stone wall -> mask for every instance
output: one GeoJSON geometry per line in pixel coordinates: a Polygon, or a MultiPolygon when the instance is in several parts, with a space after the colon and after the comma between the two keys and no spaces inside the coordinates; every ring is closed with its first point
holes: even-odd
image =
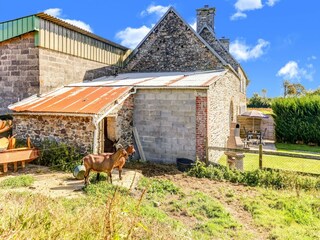
{"type": "Polygon", "coordinates": [[[93,142],[93,138],[94,126],[90,117],[79,117],[57,116],[16,115],[14,116],[13,129],[13,134],[17,134],[17,138],[22,139],[26,139],[29,135],[33,143],[38,144],[47,139],[65,143],[70,144],[76,147],[80,148],[82,153],[91,152],[93,142]]]}
{"type": "Polygon", "coordinates": [[[133,117],[134,101],[134,97],[135,96],[131,95],[117,108],[110,115],[115,116],[116,122],[116,127],[115,132],[116,138],[119,138],[119,143],[123,145],[125,147],[133,143],[133,117]]]}
{"type": "Polygon", "coordinates": [[[236,72],[239,65],[228,51],[224,48],[222,43],[213,35],[214,34],[207,29],[209,28],[204,28],[200,35],[219,55],[221,57],[229,64],[232,66],[236,72]]]}
{"type": "Polygon", "coordinates": [[[196,156],[196,96],[206,97],[206,90],[179,90],[163,89],[159,90],[153,89],[140,89],[135,96],[134,126],[137,128],[142,146],[147,160],[152,161],[168,163],[175,163],[177,158],[189,158],[195,160],[196,156]]]}
{"type": "MultiPolygon", "coordinates": [[[[245,107],[246,103],[246,97],[244,93],[239,92],[240,86],[240,80],[233,72],[229,71],[224,77],[220,79],[210,86],[208,93],[208,145],[212,147],[226,147],[227,141],[230,134],[230,127],[232,120],[232,118],[235,123],[237,120],[237,116],[241,108],[245,107]],[[231,113],[233,117],[230,115],[231,113]]],[[[209,161],[213,162],[217,162],[222,155],[224,151],[217,151],[209,149],[209,161]]]]}
{"type": "Polygon", "coordinates": [[[129,56],[125,70],[128,72],[147,72],[180,71],[184,72],[189,71],[200,71],[218,69],[223,69],[223,66],[221,62],[206,46],[187,25],[182,20],[174,11],[170,11],[147,38],[137,50],[135,50],[135,55],[129,56]]]}
{"type": "Polygon", "coordinates": [[[11,104],[35,94],[39,93],[39,58],[38,60],[39,50],[34,45],[34,33],[29,33],[0,43],[0,115],[9,112],[7,106],[11,104]]]}
{"type": "Polygon", "coordinates": [[[67,85],[71,83],[77,83],[81,82],[85,80],[91,80],[98,77],[102,76],[105,70],[106,65],[101,63],[96,62],[73,56],[64,53],[58,52],[52,50],[40,48],[39,51],[39,58],[40,66],[39,64],[40,76],[40,93],[44,93],[63,86],[67,85]]]}

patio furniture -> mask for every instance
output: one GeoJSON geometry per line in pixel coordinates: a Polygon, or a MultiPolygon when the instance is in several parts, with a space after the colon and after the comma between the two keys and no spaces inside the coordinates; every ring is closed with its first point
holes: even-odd
{"type": "Polygon", "coordinates": [[[264,131],[263,132],[263,134],[261,131],[260,135],[257,136],[259,141],[261,144],[265,145],[265,141],[264,140],[266,135],[267,129],[266,127],[264,131]]]}
{"type": "Polygon", "coordinates": [[[245,134],[247,141],[251,141],[249,140],[253,138],[253,134],[249,131],[247,131],[245,127],[243,127],[244,129],[245,134]]]}

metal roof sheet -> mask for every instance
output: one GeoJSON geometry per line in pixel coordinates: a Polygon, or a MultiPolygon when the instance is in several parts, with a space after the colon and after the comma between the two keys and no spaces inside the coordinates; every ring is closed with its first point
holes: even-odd
{"type": "Polygon", "coordinates": [[[87,114],[96,114],[103,110],[110,104],[130,91],[131,87],[112,87],[101,86],[99,87],[65,87],[58,90],[52,92],[46,95],[38,97],[32,97],[25,100],[12,105],[10,109],[16,112],[21,112],[64,113],[87,114]]]}
{"type": "Polygon", "coordinates": [[[90,82],[76,83],[68,86],[82,86],[80,87],[89,86],[124,86],[143,87],[160,88],[167,87],[182,88],[203,87],[207,87],[220,78],[228,71],[222,70],[220,71],[191,72],[165,72],[157,73],[159,72],[147,73],[126,73],[115,76],[102,77],[94,80],[90,82]]]}

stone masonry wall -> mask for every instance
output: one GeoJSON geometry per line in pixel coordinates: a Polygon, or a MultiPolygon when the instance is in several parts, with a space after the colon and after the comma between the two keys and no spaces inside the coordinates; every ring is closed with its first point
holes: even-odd
{"type": "MultiPolygon", "coordinates": [[[[210,86],[208,93],[209,102],[208,111],[208,145],[214,147],[226,147],[227,141],[230,134],[230,119],[232,119],[230,115],[230,106],[233,106],[233,118],[235,123],[237,120],[237,116],[241,107],[245,106],[246,102],[246,97],[244,93],[239,92],[240,86],[240,81],[230,70],[225,76],[210,86]]],[[[209,161],[213,162],[217,162],[222,155],[224,151],[217,151],[209,149],[209,161]]]]}
{"type": "Polygon", "coordinates": [[[0,43],[0,115],[9,112],[7,106],[11,104],[35,94],[39,93],[39,58],[38,60],[39,50],[34,45],[34,33],[29,33],[0,43]]]}
{"type": "Polygon", "coordinates": [[[38,144],[47,139],[70,144],[76,147],[80,148],[82,153],[91,152],[93,142],[93,138],[94,126],[91,118],[87,117],[78,117],[56,116],[40,116],[16,115],[14,117],[13,130],[13,134],[17,134],[17,138],[22,139],[26,139],[29,135],[33,143],[38,144]]]}
{"type": "Polygon", "coordinates": [[[204,28],[200,35],[224,60],[233,67],[233,68],[236,72],[239,65],[234,59],[231,54],[227,51],[219,41],[208,29],[209,28],[204,28]]]}
{"type": "Polygon", "coordinates": [[[115,116],[116,120],[116,127],[115,132],[116,138],[119,138],[119,143],[123,145],[125,147],[133,143],[133,117],[134,101],[134,97],[135,96],[131,95],[117,108],[110,115],[115,116]]]}
{"type": "Polygon", "coordinates": [[[189,71],[200,71],[218,69],[223,69],[223,66],[219,59],[215,56],[195,34],[188,25],[183,22],[179,16],[178,17],[174,11],[170,11],[149,36],[137,50],[136,54],[132,57],[130,56],[124,71],[143,72],[147,72],[180,71],[184,72],[189,71]]]}
{"type": "Polygon", "coordinates": [[[85,80],[91,80],[98,77],[101,77],[101,72],[107,65],[100,63],[62,53],[47,49],[42,49],[42,47],[39,51],[39,59],[40,63],[39,67],[40,73],[40,93],[44,93],[63,86],[67,85],[71,83],[76,83],[81,82],[85,80]],[[94,69],[98,69],[95,72],[94,69]]]}
{"type": "Polygon", "coordinates": [[[196,96],[206,97],[206,90],[177,90],[163,89],[159,90],[151,89],[140,89],[135,96],[134,125],[137,129],[144,152],[147,160],[151,161],[169,163],[175,163],[177,158],[189,158],[195,160],[196,156],[196,96]]]}

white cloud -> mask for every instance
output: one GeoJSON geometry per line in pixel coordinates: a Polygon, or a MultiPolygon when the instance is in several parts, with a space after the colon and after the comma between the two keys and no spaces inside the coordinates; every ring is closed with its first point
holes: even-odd
{"type": "Polygon", "coordinates": [[[43,12],[52,16],[60,19],[68,23],[73,25],[90,32],[94,32],[93,31],[89,24],[87,24],[84,22],[79,20],[69,19],[65,19],[61,17],[62,11],[62,9],[58,8],[51,8],[46,10],[43,12]]]}
{"type": "Polygon", "coordinates": [[[277,2],[281,0],[268,0],[266,3],[267,5],[271,7],[275,5],[276,1],[277,2]]]}
{"type": "Polygon", "coordinates": [[[58,8],[51,8],[46,10],[45,9],[44,13],[48,14],[54,17],[59,17],[61,14],[62,10],[58,8]]]}
{"type": "Polygon", "coordinates": [[[197,21],[195,20],[191,23],[188,24],[196,31],[197,25],[197,21]]]}
{"type": "MultiPolygon", "coordinates": [[[[132,49],[136,47],[148,33],[154,25],[153,23],[150,27],[144,25],[138,28],[128,27],[123,30],[119,31],[116,35],[116,38],[120,40],[122,45],[132,49]]],[[[170,5],[166,6],[159,5],[155,5],[151,4],[148,8],[140,13],[140,15],[144,17],[150,15],[154,14],[159,18],[163,16],[168,10],[170,7],[170,5]]]]}
{"type": "Polygon", "coordinates": [[[308,61],[315,60],[317,60],[317,57],[313,55],[313,56],[308,57],[308,61]]]}
{"type": "Polygon", "coordinates": [[[230,44],[230,52],[237,60],[242,61],[246,61],[252,59],[256,59],[263,55],[265,53],[266,49],[270,44],[267,40],[259,39],[256,45],[252,47],[252,46],[247,45],[244,41],[238,40],[236,40],[230,44]]]}
{"type": "Polygon", "coordinates": [[[241,12],[243,11],[247,11],[252,10],[259,9],[263,7],[261,0],[237,0],[237,1],[234,6],[235,6],[236,9],[241,12]]]}
{"type": "Polygon", "coordinates": [[[236,20],[244,18],[248,17],[247,16],[247,14],[241,12],[237,12],[231,16],[230,19],[232,20],[236,20]]]}
{"type": "Polygon", "coordinates": [[[306,79],[310,81],[313,81],[313,76],[315,72],[312,64],[307,65],[308,70],[305,69],[300,67],[296,61],[290,61],[278,71],[277,76],[282,77],[285,79],[291,80],[295,80],[306,79]]]}
{"type": "Polygon", "coordinates": [[[166,6],[159,5],[155,5],[151,4],[147,9],[141,12],[141,16],[145,16],[153,14],[155,14],[159,17],[160,17],[165,14],[170,7],[170,5],[166,6]]]}
{"type": "Polygon", "coordinates": [[[138,45],[151,29],[145,25],[139,28],[134,28],[128,27],[125,29],[121,31],[120,31],[116,34],[116,38],[120,39],[121,40],[121,44],[127,47],[132,49],[136,47],[138,45]]]}
{"type": "MultiPolygon", "coordinates": [[[[234,6],[236,10],[236,13],[231,16],[230,19],[232,20],[236,20],[245,18],[248,16],[243,12],[247,11],[250,11],[260,9],[261,9],[266,5],[263,5],[262,0],[237,0],[234,6]]],[[[270,7],[274,6],[276,2],[281,1],[279,0],[268,0],[264,3],[270,7]]]]}

